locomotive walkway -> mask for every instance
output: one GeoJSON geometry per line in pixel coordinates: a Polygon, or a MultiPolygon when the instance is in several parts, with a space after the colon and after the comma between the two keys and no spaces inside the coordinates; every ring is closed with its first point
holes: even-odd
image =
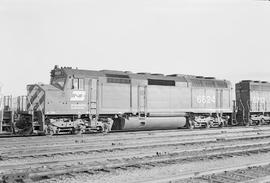
{"type": "Polygon", "coordinates": [[[27,182],[50,182],[54,181],[61,182],[171,182],[169,181],[178,182],[230,182],[253,181],[266,179],[268,169],[270,169],[266,160],[270,160],[270,127],[266,126],[260,127],[244,127],[200,130],[171,130],[130,132],[103,134],[99,134],[41,137],[3,138],[0,139],[0,176],[2,181],[11,181],[15,179],[23,179],[27,182]],[[248,174],[242,173],[247,171],[252,173],[248,174]]]}

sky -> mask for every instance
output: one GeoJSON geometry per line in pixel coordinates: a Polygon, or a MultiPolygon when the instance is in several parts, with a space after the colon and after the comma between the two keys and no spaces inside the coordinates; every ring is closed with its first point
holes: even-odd
{"type": "Polygon", "coordinates": [[[3,87],[2,91],[5,95],[10,94],[17,96],[26,94],[26,84],[43,83],[48,84],[50,79],[50,71],[54,65],[76,67],[80,69],[99,70],[108,69],[113,70],[170,74],[176,73],[209,76],[213,76],[220,79],[227,79],[234,83],[245,79],[270,81],[270,2],[261,0],[112,0],[0,0],[0,82],[3,87]]]}

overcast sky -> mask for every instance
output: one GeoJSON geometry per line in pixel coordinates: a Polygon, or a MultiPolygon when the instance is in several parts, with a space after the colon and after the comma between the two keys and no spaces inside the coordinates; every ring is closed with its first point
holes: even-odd
{"type": "Polygon", "coordinates": [[[99,70],[104,69],[171,74],[178,73],[208,76],[212,76],[222,79],[226,79],[236,82],[243,79],[262,80],[270,80],[270,2],[266,1],[246,0],[62,0],[32,0],[0,0],[0,82],[3,86],[3,92],[7,94],[20,95],[26,94],[26,85],[39,82],[49,83],[50,71],[55,65],[77,67],[83,69],[99,70]]]}

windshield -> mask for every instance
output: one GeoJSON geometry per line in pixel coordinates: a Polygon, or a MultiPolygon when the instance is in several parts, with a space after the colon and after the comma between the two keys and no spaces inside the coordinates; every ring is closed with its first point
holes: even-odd
{"type": "Polygon", "coordinates": [[[66,78],[55,78],[53,79],[51,84],[58,88],[63,89],[64,87],[66,78]]]}

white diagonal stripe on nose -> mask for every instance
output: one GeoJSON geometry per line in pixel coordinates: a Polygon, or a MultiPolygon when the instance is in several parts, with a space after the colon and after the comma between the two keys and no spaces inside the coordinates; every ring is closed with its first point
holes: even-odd
{"type": "Polygon", "coordinates": [[[41,98],[44,94],[43,90],[42,92],[41,90],[38,95],[33,102],[33,104],[38,103],[41,98]]]}
{"type": "Polygon", "coordinates": [[[38,86],[35,86],[30,92],[28,95],[29,96],[29,100],[31,100],[31,99],[36,92],[38,88],[38,86]]]}
{"type": "Polygon", "coordinates": [[[44,108],[44,100],[39,106],[38,110],[39,109],[41,112],[44,108]]]}
{"type": "MultiPolygon", "coordinates": [[[[39,101],[44,94],[44,92],[39,90],[40,91],[34,100],[31,105],[30,110],[32,110],[36,104],[36,103],[40,102],[39,101]]],[[[37,92],[38,92],[38,91],[37,90],[37,92]]],[[[38,104],[38,105],[39,105],[40,104],[38,104]]]]}

